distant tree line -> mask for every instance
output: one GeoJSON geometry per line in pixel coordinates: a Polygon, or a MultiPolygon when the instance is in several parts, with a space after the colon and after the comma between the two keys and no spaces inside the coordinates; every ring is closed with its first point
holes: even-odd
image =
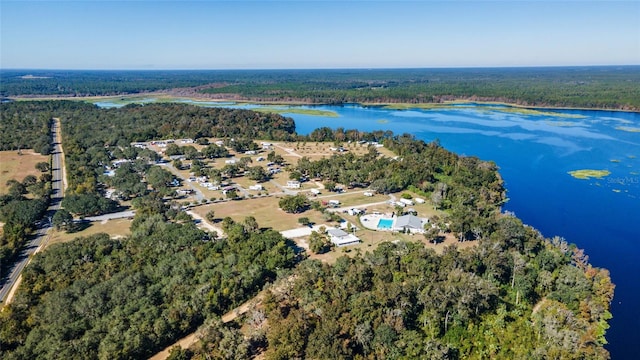
{"type": "Polygon", "coordinates": [[[0,96],[35,95],[93,96],[108,95],[134,94],[179,87],[189,87],[207,84],[219,78],[218,72],[187,71],[93,71],[41,70],[20,70],[4,69],[0,75],[0,96]]]}
{"type": "Polygon", "coordinates": [[[589,67],[495,68],[437,69],[385,69],[363,70],[354,69],[324,70],[166,71],[40,71],[4,70],[0,75],[0,96],[46,95],[83,96],[133,94],[178,88],[172,91],[179,96],[204,94],[217,98],[258,101],[290,101],[327,104],[360,103],[433,103],[457,99],[484,101],[500,101],[529,106],[555,106],[636,110],[640,109],[640,72],[637,66],[589,67]]]}
{"type": "Polygon", "coordinates": [[[449,100],[497,101],[535,107],[553,106],[636,110],[640,109],[640,75],[637,67],[622,67],[491,68],[487,69],[428,69],[380,70],[308,71],[304,73],[292,73],[289,77],[284,74],[246,79],[205,88],[200,92],[230,98],[257,101],[297,101],[326,104],[361,103],[437,103],[449,100]]]}

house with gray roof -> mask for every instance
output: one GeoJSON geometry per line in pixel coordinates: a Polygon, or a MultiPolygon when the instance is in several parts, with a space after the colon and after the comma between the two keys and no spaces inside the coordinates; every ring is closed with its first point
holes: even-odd
{"type": "Polygon", "coordinates": [[[348,233],[340,229],[335,228],[327,229],[327,233],[329,236],[331,242],[337,246],[343,246],[355,244],[360,242],[359,238],[352,234],[348,234],[348,233]]]}
{"type": "Polygon", "coordinates": [[[424,225],[428,223],[428,219],[424,218],[420,218],[416,216],[412,215],[403,215],[405,216],[400,216],[396,218],[394,225],[394,231],[408,231],[414,233],[420,233],[424,232],[424,225]]]}

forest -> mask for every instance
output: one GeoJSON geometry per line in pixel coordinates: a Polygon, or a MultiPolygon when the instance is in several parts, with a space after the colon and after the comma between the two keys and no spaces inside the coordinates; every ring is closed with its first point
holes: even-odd
{"type": "MultiPolygon", "coordinates": [[[[583,251],[559,238],[546,239],[513,216],[499,212],[506,195],[495,163],[453,154],[435,142],[426,143],[404,134],[321,128],[304,137],[296,134],[293,119],[250,111],[171,104],[130,105],[119,109],[100,109],[90,104],[68,101],[32,101],[1,104],[1,111],[18,119],[60,118],[69,184],[63,207],[78,216],[111,211],[118,204],[103,197],[105,182],[123,191],[136,210],[129,237],[114,240],[103,234],[55,245],[37,255],[23,273],[22,284],[13,302],[0,313],[0,355],[3,359],[48,358],[112,359],[146,358],[199,327],[202,338],[193,349],[172,351],[171,359],[241,359],[260,354],[269,359],[318,358],[432,358],[437,359],[480,358],[608,358],[605,335],[613,289],[607,270],[592,267],[583,251]],[[296,141],[378,141],[398,156],[392,158],[380,156],[373,145],[365,155],[341,154],[314,161],[304,158],[291,166],[300,176],[356,187],[367,187],[384,194],[408,189],[425,197],[448,215],[443,220],[460,241],[477,240],[477,245],[464,250],[448,246],[440,256],[419,242],[385,243],[365,253],[341,257],[332,265],[308,259],[277,232],[261,227],[252,216],[238,222],[226,217],[222,222],[225,238],[199,230],[166,190],[168,174],[152,164],[152,156],[130,142],[187,137],[197,140],[210,137],[238,139],[238,148],[249,148],[256,139],[296,141]],[[223,325],[220,316],[265,289],[269,288],[260,306],[239,320],[223,325]],[[102,176],[105,164],[116,158],[132,159],[110,181],[102,176]]],[[[4,205],[19,201],[34,179],[26,179],[2,199],[4,205]]],[[[293,212],[310,204],[282,197],[293,212]]],[[[205,152],[214,157],[224,154],[212,146],[205,152]]],[[[37,131],[27,135],[18,135],[37,142],[37,131]]],[[[17,215],[9,211],[0,214],[6,218],[17,215]]]]}
{"type": "Polygon", "coordinates": [[[4,97],[27,96],[87,96],[135,94],[163,90],[177,96],[214,98],[263,102],[296,102],[330,104],[357,103],[438,103],[451,100],[498,101],[533,107],[569,107],[615,109],[636,111],[640,109],[640,73],[637,66],[593,66],[583,67],[493,68],[431,69],[345,69],[323,70],[256,70],[198,71],[33,71],[7,70],[0,73],[0,95],[4,97]]]}
{"type": "Polygon", "coordinates": [[[449,246],[441,256],[419,243],[385,243],[373,251],[353,257],[342,256],[331,266],[312,259],[302,262],[289,277],[291,284],[281,284],[268,291],[261,304],[236,323],[207,322],[201,331],[202,341],[188,350],[175,349],[169,359],[240,359],[262,354],[266,359],[606,359],[610,356],[603,347],[613,289],[607,270],[591,268],[582,252],[559,238],[545,239],[535,230],[522,224],[517,218],[506,216],[501,219],[495,232],[481,239],[477,247],[461,251],[449,246]]]}
{"type": "Polygon", "coordinates": [[[4,97],[22,95],[46,95],[89,96],[133,94],[179,87],[189,87],[207,84],[219,78],[219,74],[215,72],[191,71],[111,71],[55,70],[23,70],[3,69],[0,73],[0,95],[4,97]]]}
{"type": "Polygon", "coordinates": [[[245,227],[233,222],[227,229],[230,235],[225,239],[212,239],[189,221],[182,220],[175,210],[168,207],[161,211],[138,211],[131,228],[132,236],[115,241],[104,234],[78,239],[70,243],[54,245],[36,257],[23,273],[21,288],[12,304],[0,314],[0,354],[3,359],[120,359],[147,358],[175,340],[196,329],[206,318],[218,317],[253,296],[266,283],[276,278],[278,271],[292,267],[296,262],[296,256],[287,241],[278,232],[245,227]]]}

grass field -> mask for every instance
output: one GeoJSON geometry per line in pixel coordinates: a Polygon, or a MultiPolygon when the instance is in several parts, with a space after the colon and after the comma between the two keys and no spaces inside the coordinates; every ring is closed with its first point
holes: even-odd
{"type": "MultiPolygon", "coordinates": [[[[322,201],[336,200],[340,201],[339,207],[346,207],[362,205],[366,204],[371,203],[383,202],[389,200],[389,196],[385,195],[375,194],[371,197],[364,196],[363,193],[366,191],[360,190],[356,190],[356,191],[339,194],[331,193],[324,191],[321,195],[313,200],[322,201]]],[[[381,204],[376,206],[382,206],[381,204]]]]}
{"type": "Polygon", "coordinates": [[[47,246],[57,243],[62,243],[70,241],[78,237],[84,237],[100,233],[107,233],[113,238],[115,237],[126,236],[130,234],[130,226],[132,221],[127,219],[117,219],[104,222],[91,222],[88,227],[80,231],[73,233],[68,233],[64,231],[59,231],[53,230],[47,246]]]}
{"type": "Polygon", "coordinates": [[[243,221],[247,216],[251,216],[255,217],[260,227],[269,228],[279,231],[302,227],[298,222],[298,219],[305,216],[315,223],[325,223],[320,212],[313,210],[309,210],[300,214],[289,214],[280,209],[278,205],[279,198],[275,197],[260,198],[232,201],[196,207],[192,210],[199,215],[204,217],[208,211],[213,210],[216,218],[221,219],[228,216],[238,222],[243,221]]]}
{"type": "Polygon", "coordinates": [[[35,168],[35,164],[39,162],[49,162],[49,156],[44,156],[34,152],[30,149],[22,150],[22,155],[18,155],[17,151],[0,151],[0,194],[4,194],[8,191],[5,185],[7,181],[13,179],[21,181],[28,175],[34,175],[37,177],[42,173],[35,168]]]}

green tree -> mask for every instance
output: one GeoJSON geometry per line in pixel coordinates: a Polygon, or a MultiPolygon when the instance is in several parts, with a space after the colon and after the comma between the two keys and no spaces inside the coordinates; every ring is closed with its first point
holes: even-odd
{"type": "Polygon", "coordinates": [[[329,248],[329,242],[324,234],[321,234],[313,230],[309,238],[309,247],[312,252],[317,254],[321,254],[327,252],[329,248]]]}
{"type": "Polygon", "coordinates": [[[332,192],[336,190],[336,188],[337,184],[335,182],[331,181],[326,181],[323,185],[326,190],[332,192]]]}
{"type": "Polygon", "coordinates": [[[216,219],[215,216],[215,211],[213,210],[209,210],[205,216],[205,217],[209,222],[214,223],[216,219]]]}
{"type": "Polygon", "coordinates": [[[279,200],[279,207],[286,212],[291,213],[297,213],[304,212],[309,206],[308,200],[305,196],[301,195],[287,195],[279,200]]]}
{"type": "Polygon", "coordinates": [[[259,226],[254,216],[246,216],[243,222],[243,226],[246,232],[249,233],[255,233],[259,231],[259,226]]]}
{"type": "Polygon", "coordinates": [[[268,180],[270,176],[264,168],[260,166],[253,166],[255,167],[250,167],[248,170],[247,177],[252,180],[260,182],[263,182],[268,180]]]}
{"type": "Polygon", "coordinates": [[[44,172],[48,172],[50,169],[49,163],[47,162],[39,162],[35,164],[35,168],[40,171],[44,173],[44,172]]]}
{"type": "Polygon", "coordinates": [[[165,150],[165,153],[167,156],[182,155],[184,154],[183,149],[174,143],[170,143],[172,144],[168,144],[165,150]]]}
{"type": "Polygon", "coordinates": [[[68,232],[72,232],[76,229],[76,225],[74,222],[72,214],[68,211],[64,209],[60,209],[53,215],[52,222],[55,228],[59,230],[64,230],[68,232]]]}
{"type": "Polygon", "coordinates": [[[228,150],[224,147],[213,144],[211,144],[203,149],[202,151],[202,155],[207,158],[211,159],[218,158],[226,157],[230,156],[228,150]]]}
{"type": "Polygon", "coordinates": [[[289,174],[289,179],[298,181],[302,178],[302,174],[300,171],[296,170],[291,170],[289,174]]]}
{"type": "Polygon", "coordinates": [[[234,199],[238,198],[237,190],[235,189],[231,189],[226,192],[226,198],[229,199],[234,199]]]}
{"type": "Polygon", "coordinates": [[[162,168],[158,166],[151,166],[147,172],[145,177],[148,183],[156,190],[164,188],[169,187],[175,178],[173,174],[167,170],[162,168]]]}
{"type": "Polygon", "coordinates": [[[182,147],[182,153],[185,155],[186,159],[192,160],[197,158],[200,157],[200,154],[194,146],[190,145],[182,147]]]}

